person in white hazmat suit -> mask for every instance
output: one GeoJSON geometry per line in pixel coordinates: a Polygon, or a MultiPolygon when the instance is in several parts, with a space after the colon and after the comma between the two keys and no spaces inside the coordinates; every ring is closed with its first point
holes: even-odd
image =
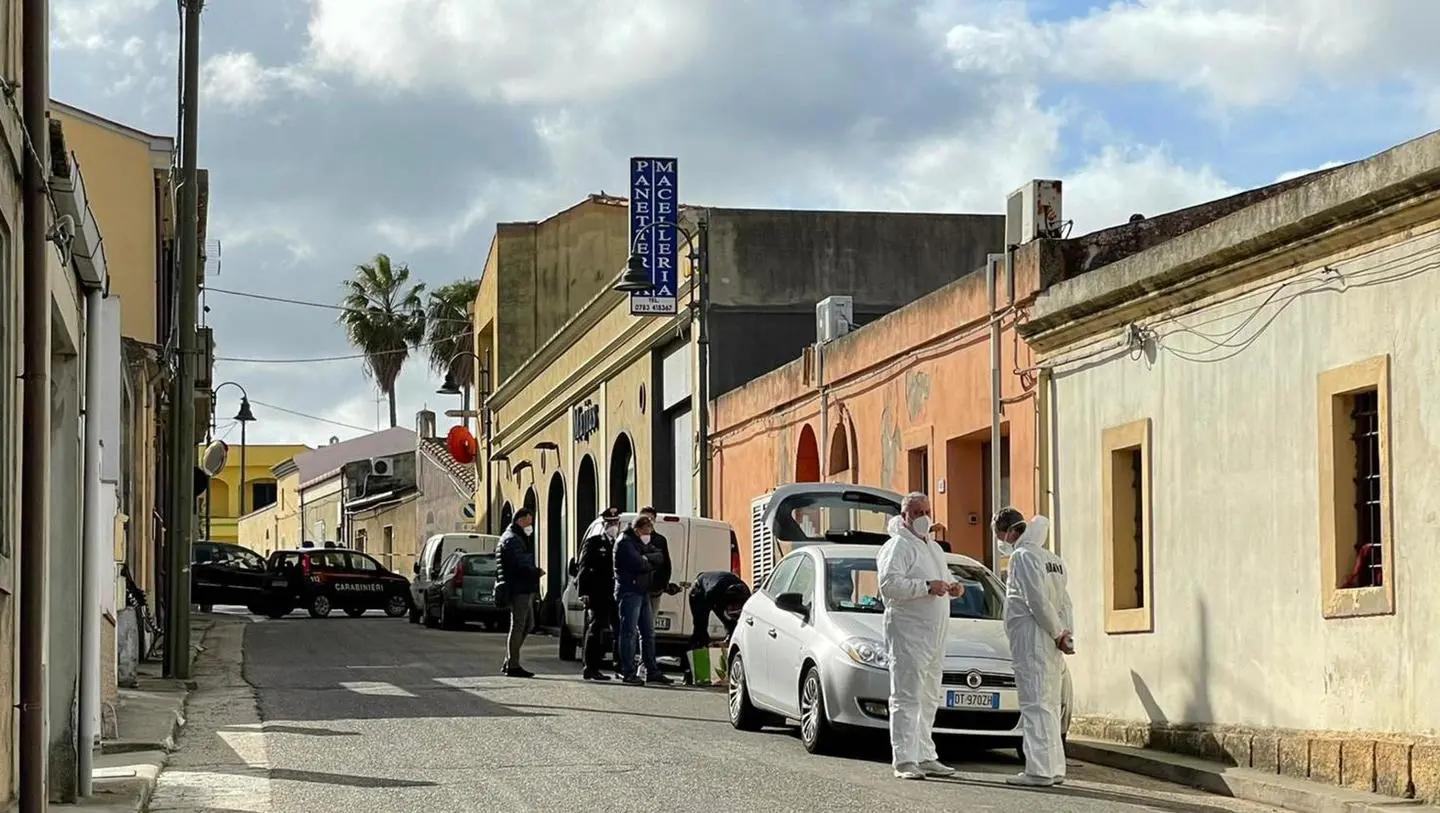
{"type": "Polygon", "coordinates": [[[1044,548],[1050,520],[1038,515],[1027,521],[1017,509],[1007,507],[997,512],[991,524],[1003,554],[1010,555],[1004,622],[1013,660],[1021,718],[1025,771],[1006,780],[1011,784],[1042,787],[1062,784],[1066,774],[1066,760],[1062,738],[1063,656],[1074,654],[1072,605],[1068,592],[1066,568],[1060,558],[1044,548]]]}
{"type": "Polygon", "coordinates": [[[952,577],[943,549],[930,537],[931,520],[929,499],[918,491],[905,496],[900,516],[891,519],[888,528],[891,536],[877,555],[879,590],[885,606],[883,624],[890,670],[889,726],[892,743],[894,772],[896,778],[922,780],[929,776],[951,776],[955,771],[939,761],[931,730],[943,690],[943,662],[951,608],[950,599],[961,595],[964,587],[952,577]]]}

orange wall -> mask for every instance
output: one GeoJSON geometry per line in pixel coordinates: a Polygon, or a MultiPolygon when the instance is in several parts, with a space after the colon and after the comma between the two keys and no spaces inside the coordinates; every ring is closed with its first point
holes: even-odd
{"type": "MultiPolygon", "coordinates": [[[[917,488],[931,495],[934,513],[953,549],[985,560],[988,552],[984,492],[989,475],[982,462],[982,446],[990,440],[990,355],[984,275],[976,273],[826,346],[824,363],[828,394],[829,450],[821,449],[820,401],[814,385],[814,360],[807,356],[716,399],[712,409],[714,514],[735,526],[749,579],[750,501],[783,483],[814,479],[817,456],[820,479],[884,487],[903,493],[917,488]],[[920,452],[928,456],[929,481],[921,483],[920,452]]],[[[1025,512],[1036,510],[1034,374],[1017,375],[1014,370],[1032,365],[1030,350],[1015,337],[1011,316],[1002,329],[1002,392],[1007,401],[1002,427],[1010,448],[1010,501],[1025,512]]],[[[1034,279],[1016,270],[1021,312],[1035,290],[1034,279]]],[[[1002,279],[998,296],[1002,305],[1009,299],[1002,279]]]]}

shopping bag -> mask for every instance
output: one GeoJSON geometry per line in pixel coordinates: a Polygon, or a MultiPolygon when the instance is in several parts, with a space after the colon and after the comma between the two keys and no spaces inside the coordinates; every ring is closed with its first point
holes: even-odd
{"type": "Polygon", "coordinates": [[[725,678],[725,659],[723,649],[713,647],[691,650],[687,655],[695,686],[709,686],[723,683],[725,678]]]}

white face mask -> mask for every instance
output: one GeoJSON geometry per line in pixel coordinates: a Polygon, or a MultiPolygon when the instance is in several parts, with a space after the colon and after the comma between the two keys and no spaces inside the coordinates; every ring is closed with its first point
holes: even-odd
{"type": "Polygon", "coordinates": [[[640,535],[641,541],[647,544],[649,543],[651,538],[651,534],[648,533],[640,535]]]}
{"type": "Polygon", "coordinates": [[[1015,549],[1014,544],[1006,541],[997,537],[998,549],[1001,556],[1008,557],[1013,556],[1015,549]]]}
{"type": "Polygon", "coordinates": [[[931,520],[928,516],[921,516],[912,520],[911,527],[914,533],[921,538],[927,538],[932,525],[931,520]]]}
{"type": "Polygon", "coordinates": [[[619,534],[619,530],[617,526],[609,526],[604,529],[604,534],[609,538],[613,539],[619,534]]]}
{"type": "Polygon", "coordinates": [[[523,526],[523,532],[528,536],[533,536],[534,530],[533,524],[532,526],[523,526]]]}

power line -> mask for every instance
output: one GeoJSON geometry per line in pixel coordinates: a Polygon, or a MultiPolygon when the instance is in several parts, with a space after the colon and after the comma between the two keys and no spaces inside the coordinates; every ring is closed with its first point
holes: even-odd
{"type": "Polygon", "coordinates": [[[296,417],[371,434],[376,430],[338,421],[259,401],[252,398],[250,402],[255,405],[287,414],[296,417]]]}
{"type": "MultiPolygon", "coordinates": [[[[330,310],[347,313],[369,313],[368,309],[351,308],[339,305],[299,299],[211,287],[206,287],[207,292],[212,293],[271,302],[330,310]]],[[[426,320],[431,323],[450,323],[469,324],[470,319],[460,319],[441,318],[426,320]]]]}
{"type": "Polygon", "coordinates": [[[399,349],[372,353],[357,353],[344,355],[304,358],[249,358],[216,356],[215,360],[224,362],[258,364],[295,364],[318,363],[353,360],[362,360],[372,356],[397,354],[420,350],[449,340],[442,340],[438,342],[422,342],[415,345],[399,349]]]}

